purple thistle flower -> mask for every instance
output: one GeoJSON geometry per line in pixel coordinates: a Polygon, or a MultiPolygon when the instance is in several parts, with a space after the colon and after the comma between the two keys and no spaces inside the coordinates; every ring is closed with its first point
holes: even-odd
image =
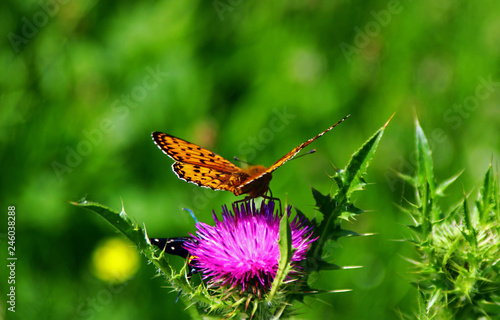
{"type": "MultiPolygon", "coordinates": [[[[204,223],[198,223],[196,236],[191,235],[199,241],[186,243],[185,247],[193,257],[192,263],[197,270],[201,271],[204,279],[210,278],[209,283],[214,286],[222,286],[229,285],[233,288],[240,284],[244,290],[250,286],[258,286],[265,290],[269,289],[276,274],[281,251],[278,246],[280,217],[278,213],[274,213],[275,205],[272,200],[267,204],[262,202],[260,210],[255,208],[255,202],[246,202],[239,207],[233,203],[234,214],[223,205],[222,219],[220,222],[214,212],[215,227],[204,223]]],[[[312,227],[307,225],[308,219],[295,217],[291,224],[292,246],[295,250],[291,259],[292,264],[294,267],[292,272],[297,272],[300,268],[296,263],[306,258],[307,252],[311,245],[317,238],[312,238],[312,227]]],[[[290,215],[291,207],[287,207],[286,214],[290,215]]]]}

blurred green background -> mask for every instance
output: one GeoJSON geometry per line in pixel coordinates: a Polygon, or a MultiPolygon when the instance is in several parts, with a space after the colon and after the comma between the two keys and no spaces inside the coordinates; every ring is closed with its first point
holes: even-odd
{"type": "MultiPolygon", "coordinates": [[[[414,257],[410,245],[397,241],[408,234],[403,224],[410,221],[396,206],[412,198],[412,191],[396,178],[394,170],[412,173],[414,166],[414,122],[417,115],[432,144],[438,180],[466,169],[459,181],[450,191],[449,205],[457,202],[463,190],[474,195],[490,160],[499,160],[500,86],[500,2],[491,0],[477,2],[457,1],[287,1],[259,3],[240,0],[192,1],[6,1],[0,4],[0,33],[3,37],[0,54],[0,144],[2,215],[1,250],[6,257],[6,215],[8,205],[16,205],[17,230],[16,313],[7,312],[8,319],[190,319],[182,302],[175,304],[176,297],[142,256],[137,261],[138,270],[122,284],[109,283],[97,273],[92,259],[105,239],[120,237],[103,219],[90,212],[72,206],[67,202],[85,197],[119,210],[123,204],[129,215],[145,226],[151,236],[175,237],[195,231],[193,219],[182,208],[191,208],[202,222],[211,222],[211,209],[220,212],[220,206],[236,200],[233,194],[203,189],[179,180],[171,171],[172,160],[160,152],[150,138],[151,131],[163,131],[206,147],[231,160],[235,155],[251,163],[270,165],[283,155],[349,113],[351,118],[315,142],[316,153],[288,163],[275,172],[271,186],[273,194],[295,205],[312,218],[315,214],[310,185],[325,193],[331,190],[333,167],[344,167],[351,155],[396,111],[369,170],[367,190],[357,194],[359,207],[370,211],[345,228],[376,236],[345,239],[331,253],[334,262],[343,266],[365,266],[360,269],[322,272],[313,286],[324,289],[354,289],[348,293],[321,295],[300,304],[297,319],[396,319],[417,309],[415,291],[410,284],[412,267],[403,257],[414,257]]],[[[8,269],[1,267],[1,307],[5,313],[8,269]]],[[[182,259],[171,258],[180,267],[182,259]]]]}

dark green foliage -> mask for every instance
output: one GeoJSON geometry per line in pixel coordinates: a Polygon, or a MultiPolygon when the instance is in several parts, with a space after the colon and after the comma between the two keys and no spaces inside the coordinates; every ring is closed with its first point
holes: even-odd
{"type": "Polygon", "coordinates": [[[319,271],[322,269],[335,269],[340,267],[328,263],[322,259],[324,245],[331,240],[336,241],[341,237],[361,235],[352,231],[342,229],[341,222],[363,212],[363,211],[355,206],[351,198],[353,191],[363,190],[366,184],[363,178],[370,163],[389,120],[386,124],[373,135],[358,151],[354,153],[345,169],[337,170],[332,178],[337,186],[337,192],[332,196],[322,194],[313,187],[312,191],[318,210],[322,215],[323,219],[315,228],[315,234],[319,237],[317,241],[313,243],[307,262],[309,270],[314,271],[319,271]]]}
{"type": "Polygon", "coordinates": [[[500,219],[498,201],[498,177],[490,166],[487,171],[475,205],[471,211],[466,194],[460,205],[448,210],[441,207],[440,200],[444,195],[444,191],[459,175],[439,184],[434,179],[432,156],[428,142],[420,125],[416,122],[416,133],[418,164],[415,178],[405,177],[407,181],[411,182],[416,192],[416,201],[407,209],[416,224],[409,226],[415,236],[408,240],[415,246],[419,254],[419,260],[413,262],[416,267],[417,279],[416,283],[421,299],[419,303],[420,309],[415,318],[422,319],[497,319],[500,315],[500,219]]]}

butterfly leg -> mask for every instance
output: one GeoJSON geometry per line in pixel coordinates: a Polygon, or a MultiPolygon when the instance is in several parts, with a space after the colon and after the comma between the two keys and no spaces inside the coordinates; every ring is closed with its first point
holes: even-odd
{"type": "Polygon", "coordinates": [[[282,209],[282,204],[280,199],[278,198],[273,197],[271,196],[267,196],[265,195],[261,197],[263,197],[263,198],[268,200],[268,202],[270,201],[274,201],[278,203],[279,211],[279,212],[281,216],[283,212],[282,209]]]}
{"type": "MultiPolygon", "coordinates": [[[[250,212],[251,210],[250,211],[251,208],[249,207],[251,204],[250,200],[255,199],[249,196],[248,196],[243,199],[233,202],[233,206],[234,206],[238,207],[240,203],[244,203],[246,212],[250,212]]],[[[282,213],[282,207],[281,200],[278,198],[273,197],[271,193],[271,196],[263,195],[259,196],[261,197],[265,200],[269,201],[273,201],[278,202],[280,216],[282,213]]]]}
{"type": "Polygon", "coordinates": [[[232,204],[237,206],[241,203],[249,203],[252,198],[248,196],[246,196],[245,198],[232,202],[234,203],[232,204]]]}
{"type": "MultiPolygon", "coordinates": [[[[239,206],[240,203],[243,203],[245,212],[250,212],[252,211],[250,205],[251,207],[252,203],[255,203],[251,201],[257,198],[247,196],[244,198],[233,202],[233,208],[235,207],[241,209],[239,206]]],[[[260,197],[267,198],[263,196],[262,196],[260,197]]]]}

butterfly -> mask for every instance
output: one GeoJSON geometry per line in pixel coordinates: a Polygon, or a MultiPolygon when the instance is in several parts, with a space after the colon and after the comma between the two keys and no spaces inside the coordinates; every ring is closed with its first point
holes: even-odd
{"type": "Polygon", "coordinates": [[[152,137],[154,142],[161,150],[175,161],[172,167],[173,170],[180,179],[197,185],[215,190],[226,190],[231,192],[238,196],[247,193],[249,198],[255,198],[261,196],[265,197],[269,188],[269,184],[272,178],[272,173],[287,161],[292,159],[305,147],[329,131],[349,117],[351,115],[347,115],[336,123],[319,134],[296,147],[281,158],[268,168],[261,165],[252,165],[245,169],[240,168],[229,161],[211,151],[189,142],[162,132],[153,132],[152,137]]]}
{"type": "MultiPolygon", "coordinates": [[[[185,243],[190,242],[197,242],[197,240],[191,237],[175,237],[173,238],[149,238],[150,243],[155,246],[169,254],[179,256],[185,259],[191,260],[192,257],[184,246],[185,243]]],[[[194,266],[190,264],[189,267],[189,271],[188,276],[189,276],[200,271],[194,266]]]]}

